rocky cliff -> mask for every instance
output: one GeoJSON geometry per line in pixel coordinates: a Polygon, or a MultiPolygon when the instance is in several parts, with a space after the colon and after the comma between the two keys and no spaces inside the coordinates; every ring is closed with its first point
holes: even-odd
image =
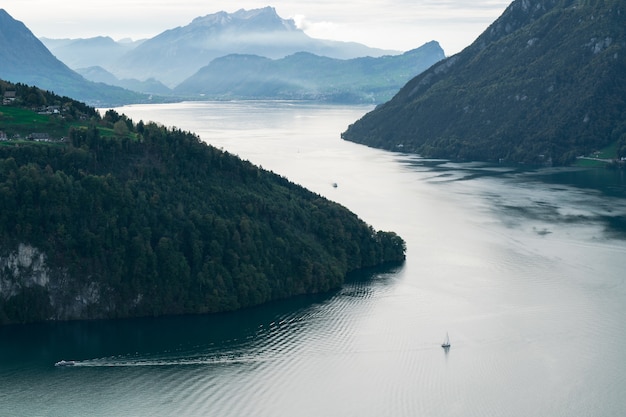
{"type": "Polygon", "coordinates": [[[71,278],[64,269],[52,267],[46,262],[46,255],[38,249],[28,244],[20,243],[10,248],[5,248],[0,254],[0,299],[5,305],[5,312],[17,317],[22,321],[30,321],[34,311],[38,309],[40,304],[49,304],[47,319],[58,320],[75,319],[85,316],[88,310],[102,309],[100,284],[92,280],[86,284],[80,284],[71,278]]]}

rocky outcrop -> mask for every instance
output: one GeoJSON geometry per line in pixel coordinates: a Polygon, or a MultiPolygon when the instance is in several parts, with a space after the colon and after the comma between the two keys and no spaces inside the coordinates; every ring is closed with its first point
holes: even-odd
{"type": "Polygon", "coordinates": [[[0,271],[0,298],[6,300],[16,295],[21,292],[23,288],[29,288],[35,286],[47,288],[50,282],[50,271],[46,264],[45,255],[35,248],[26,244],[20,243],[16,250],[12,251],[5,255],[0,257],[0,265],[2,268],[0,271]]]}
{"type": "MultiPolygon", "coordinates": [[[[19,243],[16,248],[1,250],[0,255],[0,305],[10,305],[20,298],[29,301],[21,303],[19,308],[26,309],[35,308],[28,303],[33,302],[32,297],[26,294],[38,294],[38,303],[48,303],[47,310],[51,312],[49,319],[56,320],[64,320],[88,318],[97,318],[110,309],[101,307],[102,293],[101,285],[94,281],[81,283],[69,276],[65,270],[50,267],[46,261],[46,255],[38,249],[28,244],[19,243]]],[[[22,316],[28,317],[26,310],[22,316]]],[[[38,309],[43,308],[39,304],[38,309]]]]}

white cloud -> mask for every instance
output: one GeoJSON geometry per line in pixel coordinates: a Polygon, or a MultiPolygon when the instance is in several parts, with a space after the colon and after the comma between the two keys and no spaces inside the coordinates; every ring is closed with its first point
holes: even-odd
{"type": "Polygon", "coordinates": [[[295,15],[293,18],[298,28],[306,32],[310,37],[325,39],[329,39],[350,40],[341,33],[346,31],[346,26],[329,21],[316,21],[307,19],[304,15],[295,15]]]}

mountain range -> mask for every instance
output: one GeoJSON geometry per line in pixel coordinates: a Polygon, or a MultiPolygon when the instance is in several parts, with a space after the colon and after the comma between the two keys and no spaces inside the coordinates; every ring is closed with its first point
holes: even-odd
{"type": "Polygon", "coordinates": [[[7,80],[36,86],[95,105],[111,105],[141,101],[145,101],[146,97],[140,94],[119,88],[89,81],[68,67],[54,56],[50,52],[32,33],[23,23],[12,18],[4,9],[0,9],[0,78],[7,80]]]}
{"type": "Polygon", "coordinates": [[[180,96],[201,97],[215,99],[298,99],[330,102],[381,103],[392,98],[405,83],[414,76],[444,58],[444,52],[436,41],[432,41],[418,48],[400,55],[390,55],[376,58],[370,57],[355,58],[346,60],[320,56],[305,52],[301,52],[276,60],[258,56],[233,54],[218,58],[176,87],[173,92],[180,96]]]}
{"type": "Polygon", "coordinates": [[[389,99],[411,78],[446,56],[438,43],[433,41],[407,53],[370,48],[362,44],[313,39],[297,28],[293,20],[281,18],[271,6],[259,9],[243,10],[232,13],[220,12],[196,18],[189,25],[168,30],[150,39],[135,42],[123,41],[117,42],[107,36],[87,39],[42,39],[52,52],[80,74],[92,81],[114,85],[142,93],[161,96],[173,96],[182,99],[308,99],[328,101],[381,103],[389,99]]]}
{"type": "Polygon", "coordinates": [[[150,78],[143,81],[136,79],[119,79],[113,74],[100,66],[77,68],[77,72],[89,80],[117,86],[142,93],[196,100],[201,99],[291,99],[357,103],[381,103],[390,99],[409,80],[445,57],[444,52],[436,41],[431,41],[415,49],[402,54],[348,59],[338,59],[316,55],[306,52],[299,52],[280,59],[272,59],[256,55],[232,54],[217,58],[175,87],[171,89],[155,78],[150,78]]]}
{"type": "Polygon", "coordinates": [[[609,146],[617,156],[626,156],[626,8],[622,2],[615,0],[515,0],[494,23],[463,51],[436,64],[407,83],[393,99],[377,108],[352,125],[341,135],[344,139],[386,149],[417,153],[423,156],[459,159],[564,164],[571,163],[578,156],[609,146]]]}
{"type": "MultiPolygon", "coordinates": [[[[275,59],[299,52],[308,52],[319,55],[342,59],[364,56],[380,56],[399,52],[370,48],[361,44],[313,39],[297,28],[293,20],[281,18],[271,6],[259,9],[247,10],[242,9],[234,13],[220,12],[196,18],[188,25],[171,29],[144,41],[134,48],[106,63],[92,63],[84,66],[100,65],[120,79],[140,79],[155,78],[169,87],[174,87],[216,58],[231,54],[252,54],[275,59]]],[[[80,55],[81,51],[77,49],[75,55],[80,55]]]]}

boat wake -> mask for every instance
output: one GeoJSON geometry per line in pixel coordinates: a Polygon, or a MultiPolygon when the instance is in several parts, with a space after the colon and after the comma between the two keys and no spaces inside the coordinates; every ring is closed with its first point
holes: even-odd
{"type": "Polygon", "coordinates": [[[187,356],[173,357],[138,358],[118,357],[101,358],[79,361],[72,366],[91,367],[157,367],[180,366],[196,366],[219,365],[231,365],[252,364],[265,362],[269,359],[256,356],[246,355],[232,355],[227,356],[205,356],[191,357],[187,356]]]}

